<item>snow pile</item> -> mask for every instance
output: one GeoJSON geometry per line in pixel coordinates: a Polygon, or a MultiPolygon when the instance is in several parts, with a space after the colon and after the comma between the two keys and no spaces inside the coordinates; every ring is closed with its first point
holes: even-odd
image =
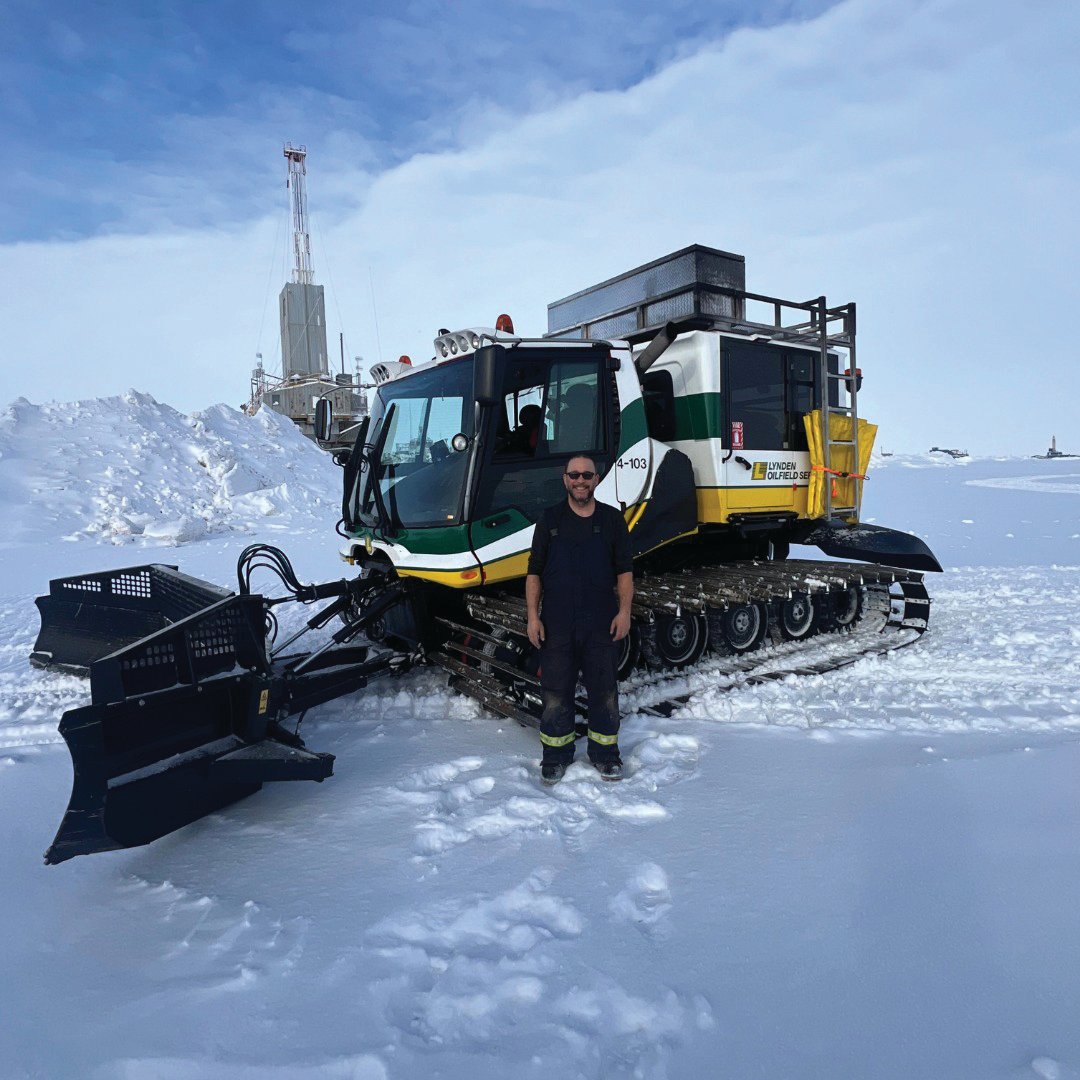
{"type": "Polygon", "coordinates": [[[290,421],[265,408],[252,418],[221,404],[188,417],[134,390],[120,397],[39,406],[19,398],[0,415],[0,499],[7,508],[23,507],[27,511],[8,514],[7,543],[91,539],[120,544],[177,545],[232,531],[252,534],[268,522],[284,527],[307,517],[333,515],[339,500],[340,474],[328,456],[303,436],[290,421]]]}

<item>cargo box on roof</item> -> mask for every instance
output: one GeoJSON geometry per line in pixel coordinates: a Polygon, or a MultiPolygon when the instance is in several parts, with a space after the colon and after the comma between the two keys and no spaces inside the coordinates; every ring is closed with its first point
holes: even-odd
{"type": "Polygon", "coordinates": [[[743,256],[700,245],[692,245],[549,304],[547,336],[568,339],[604,339],[619,338],[661,325],[668,321],[696,315],[737,319],[743,317],[743,300],[737,294],[745,290],[745,260],[743,256]]]}

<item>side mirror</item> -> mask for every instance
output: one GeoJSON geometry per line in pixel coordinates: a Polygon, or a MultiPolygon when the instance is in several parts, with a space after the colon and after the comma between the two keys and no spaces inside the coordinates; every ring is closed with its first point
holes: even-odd
{"type": "Polygon", "coordinates": [[[314,432],[316,440],[321,443],[328,442],[331,437],[333,421],[333,412],[331,403],[328,398],[320,398],[316,404],[314,427],[314,432]]]}
{"type": "Polygon", "coordinates": [[[498,364],[499,354],[503,351],[501,347],[490,345],[475,352],[474,369],[474,400],[481,405],[490,405],[500,402],[499,391],[498,364]]]}

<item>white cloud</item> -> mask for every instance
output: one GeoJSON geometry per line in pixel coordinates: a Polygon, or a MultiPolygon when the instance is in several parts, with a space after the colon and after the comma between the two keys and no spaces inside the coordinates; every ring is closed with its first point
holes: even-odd
{"type": "MultiPolygon", "coordinates": [[[[311,153],[317,272],[338,296],[350,350],[376,358],[367,273],[374,273],[383,356],[428,357],[436,328],[490,322],[505,309],[525,333],[544,330],[546,302],[688,243],[701,242],[746,254],[748,288],[777,295],[859,301],[865,408],[882,423],[886,446],[919,449],[956,441],[974,450],[1041,449],[1051,432],[1080,449],[1074,406],[1080,390],[1066,321],[1080,300],[1074,280],[1080,141],[1074,115],[1080,12],[1072,3],[1035,2],[1021,22],[1004,2],[850,0],[810,22],[736,32],[624,92],[591,93],[516,122],[501,114],[490,131],[476,117],[461,124],[457,150],[416,157],[372,181],[359,211],[331,222],[315,200],[320,170],[340,176],[348,163],[311,153]]],[[[138,386],[183,409],[243,398],[260,322],[273,222],[236,231],[3,247],[6,397],[85,396],[138,386]]],[[[272,303],[262,344],[269,358],[276,333],[272,303]]],[[[332,332],[336,301],[328,296],[332,332]]]]}

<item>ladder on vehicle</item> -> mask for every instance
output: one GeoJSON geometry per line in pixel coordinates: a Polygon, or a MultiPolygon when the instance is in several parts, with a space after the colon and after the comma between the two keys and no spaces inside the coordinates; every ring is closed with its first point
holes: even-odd
{"type": "Polygon", "coordinates": [[[822,388],[822,438],[825,475],[825,505],[827,518],[858,519],[862,503],[863,479],[859,471],[859,455],[858,436],[859,425],[857,404],[859,375],[855,353],[856,306],[854,302],[835,308],[828,308],[826,298],[822,296],[812,303],[811,325],[817,332],[820,342],[818,385],[822,388]],[[851,448],[850,483],[852,501],[837,498],[838,491],[833,470],[834,450],[840,447],[851,448]],[[829,371],[829,349],[835,345],[847,350],[847,372],[829,371]],[[832,420],[833,416],[850,418],[850,438],[834,438],[832,420]],[[830,333],[830,326],[839,320],[843,326],[839,332],[830,333]],[[832,386],[837,388],[836,405],[832,404],[832,386]]]}

